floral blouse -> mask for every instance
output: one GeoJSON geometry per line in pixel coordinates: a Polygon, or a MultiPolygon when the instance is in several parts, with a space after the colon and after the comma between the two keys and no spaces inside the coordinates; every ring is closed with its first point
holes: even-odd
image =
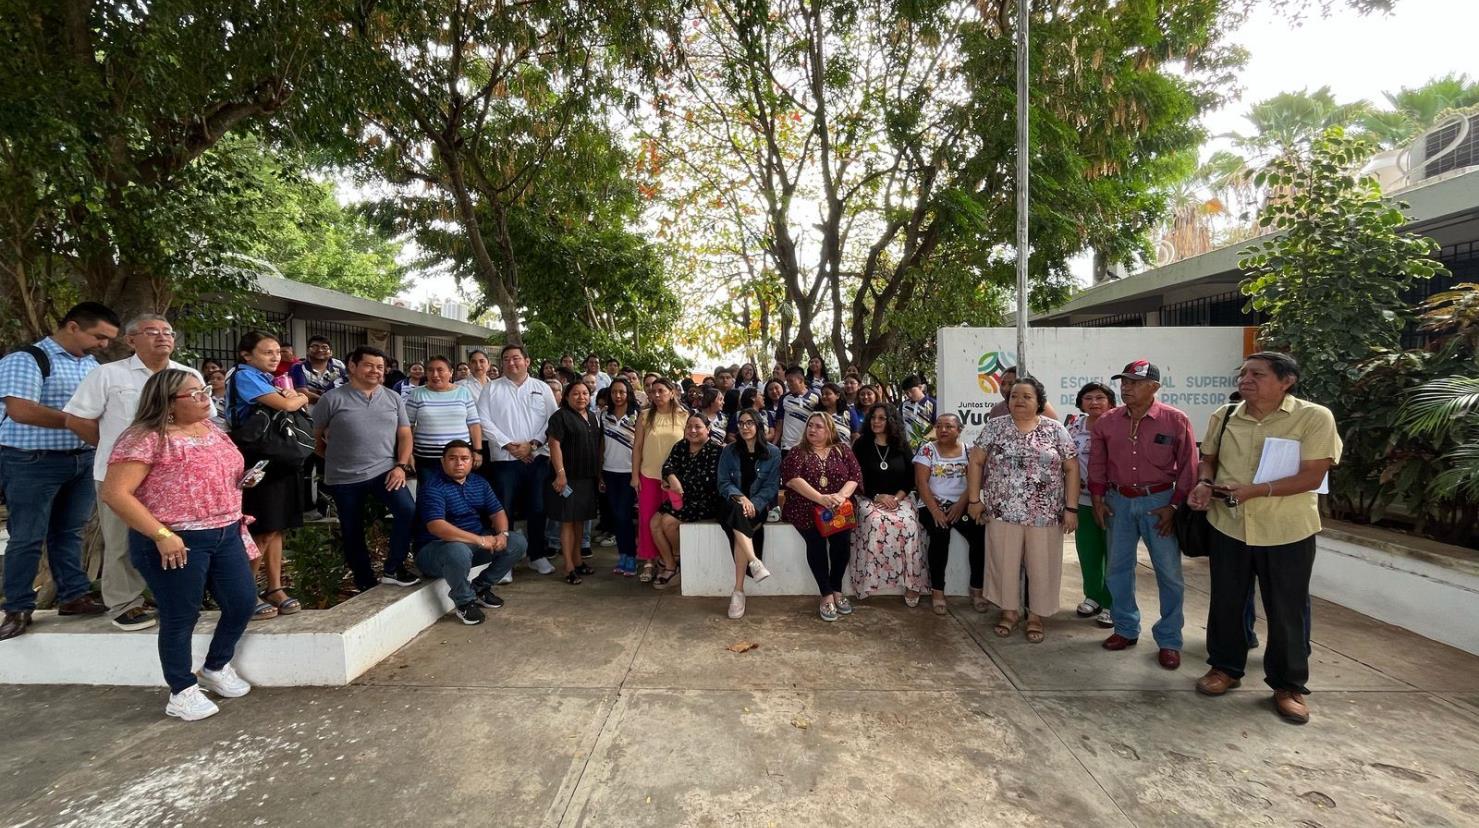
{"type": "Polygon", "coordinates": [[[118,440],[110,456],[109,463],[138,462],[149,466],[149,471],[133,494],[159,522],[174,530],[214,529],[236,523],[242,524],[243,541],[249,556],[255,558],[259,554],[245,527],[248,521],[241,512],[242,494],[239,483],[244,473],[244,459],[233,442],[212,422],[206,420],[207,432],[202,438],[180,434],[168,434],[162,440],[156,432],[126,431],[118,440]]]}
{"type": "Polygon", "coordinates": [[[682,522],[710,520],[717,516],[720,500],[717,481],[718,466],[722,448],[709,441],[696,453],[691,452],[686,440],[673,445],[662,468],[662,479],[675,474],[683,488],[683,509],[675,510],[666,498],[660,507],[661,511],[673,515],[682,522]]]}
{"type": "MultiPolygon", "coordinates": [[[[841,444],[832,448],[824,462],[809,447],[803,446],[788,451],[782,463],[780,475],[783,486],[792,479],[800,477],[822,494],[838,493],[847,482],[852,481],[861,484],[861,468],[851,449],[841,444]]],[[[782,519],[800,530],[815,530],[814,508],[817,504],[792,490],[786,497],[782,512],[782,519]]]]}
{"type": "Polygon", "coordinates": [[[1040,416],[1037,427],[1025,434],[1020,432],[1010,415],[989,419],[972,446],[986,453],[985,483],[983,497],[988,517],[1008,523],[1040,527],[1061,524],[1065,501],[1065,464],[1075,460],[1077,451],[1072,438],[1063,424],[1040,416]]]}

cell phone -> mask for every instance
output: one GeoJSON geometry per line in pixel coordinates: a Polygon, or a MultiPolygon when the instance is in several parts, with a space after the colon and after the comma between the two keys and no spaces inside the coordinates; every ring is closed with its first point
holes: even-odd
{"type": "Polygon", "coordinates": [[[573,488],[567,484],[561,492],[561,496],[567,498],[573,496],[574,492],[573,488]]]}
{"type": "Polygon", "coordinates": [[[249,469],[244,474],[239,482],[239,487],[243,489],[252,488],[259,484],[265,478],[265,470],[269,462],[268,460],[261,460],[256,463],[249,469]]]}

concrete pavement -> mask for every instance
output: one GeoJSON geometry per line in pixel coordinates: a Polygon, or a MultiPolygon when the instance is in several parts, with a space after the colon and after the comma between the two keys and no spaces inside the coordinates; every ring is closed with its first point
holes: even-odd
{"type": "MultiPolygon", "coordinates": [[[[1073,617],[1078,569],[1070,546],[1065,553],[1064,604],[1041,646],[993,636],[989,621],[960,600],[943,619],[893,598],[874,598],[834,625],[817,620],[812,598],[752,599],[746,619],[729,622],[722,599],[683,598],[609,576],[609,554],[597,555],[599,574],[578,588],[521,569],[487,624],[465,628],[449,616],[347,689],[259,689],[202,723],[165,720],[162,690],[69,687],[0,687],[0,724],[8,760],[0,768],[0,825],[491,825],[782,826],[803,825],[1473,825],[1479,817],[1479,658],[1316,600],[1310,725],[1295,728],[1273,716],[1256,651],[1244,687],[1216,700],[1199,697],[1191,687],[1203,670],[1206,568],[1189,562],[1185,664],[1175,673],[1158,668],[1153,644],[1113,655],[1096,646],[1107,632],[1073,617]],[[760,646],[741,655],[725,648],[744,639],[760,646]]],[[[1156,611],[1151,572],[1140,569],[1141,611],[1156,611]]]]}

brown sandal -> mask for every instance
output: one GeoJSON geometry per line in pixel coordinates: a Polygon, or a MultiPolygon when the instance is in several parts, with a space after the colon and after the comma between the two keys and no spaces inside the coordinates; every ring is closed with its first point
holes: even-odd
{"type": "Polygon", "coordinates": [[[1041,618],[1028,620],[1024,632],[1027,641],[1034,644],[1041,643],[1045,636],[1043,622],[1041,618]]]}
{"type": "Polygon", "coordinates": [[[1015,629],[1021,618],[1019,617],[1008,619],[1004,612],[993,628],[994,632],[998,637],[1005,638],[1009,637],[1015,629]]]}

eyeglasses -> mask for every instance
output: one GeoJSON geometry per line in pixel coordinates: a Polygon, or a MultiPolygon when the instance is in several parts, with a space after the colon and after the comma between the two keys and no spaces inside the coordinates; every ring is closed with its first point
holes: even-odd
{"type": "Polygon", "coordinates": [[[135,335],[143,335],[155,338],[176,338],[176,332],[171,329],[151,328],[142,329],[135,331],[135,335]]]}
{"type": "Polygon", "coordinates": [[[204,388],[200,388],[181,394],[174,395],[173,399],[192,399],[198,401],[206,401],[210,399],[211,395],[211,390],[204,388]]]}

